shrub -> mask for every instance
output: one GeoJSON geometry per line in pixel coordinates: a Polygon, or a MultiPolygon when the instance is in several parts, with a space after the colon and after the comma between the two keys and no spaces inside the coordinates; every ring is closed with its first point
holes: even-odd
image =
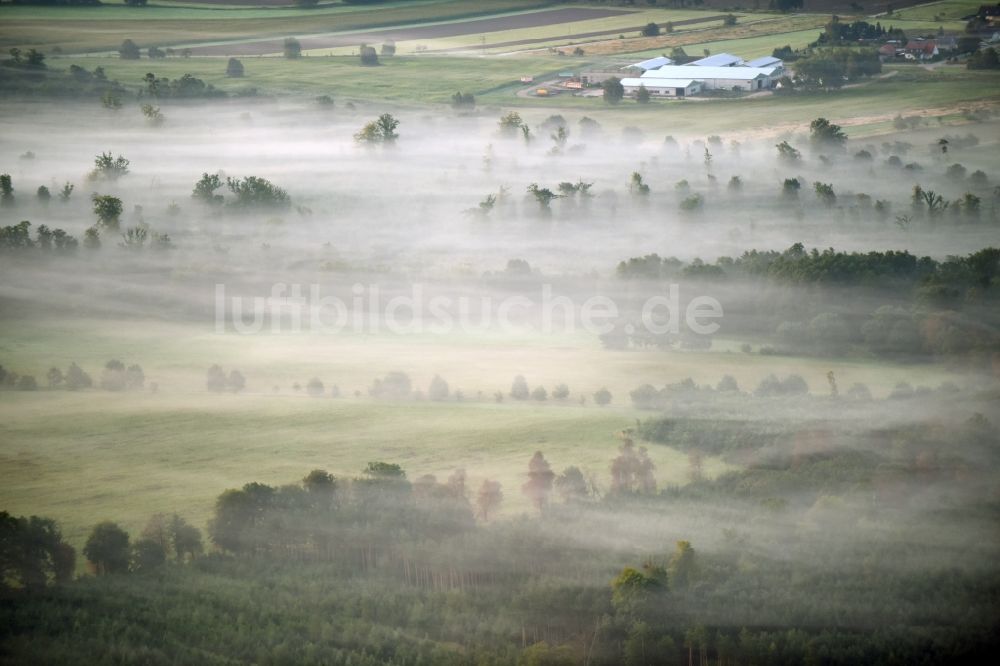
{"type": "Polygon", "coordinates": [[[449,386],[447,382],[438,375],[435,375],[430,384],[427,393],[428,400],[437,401],[441,401],[446,400],[449,396],[449,386]]]}
{"type": "Polygon", "coordinates": [[[510,397],[516,400],[526,400],[529,396],[529,389],[526,380],[522,375],[518,375],[513,381],[510,393],[510,397]]]}

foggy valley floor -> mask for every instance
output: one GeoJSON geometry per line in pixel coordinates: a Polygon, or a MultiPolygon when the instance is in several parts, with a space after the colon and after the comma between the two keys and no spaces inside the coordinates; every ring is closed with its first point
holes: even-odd
{"type": "MultiPolygon", "coordinates": [[[[604,103],[601,98],[526,99],[503,87],[515,67],[558,70],[568,59],[549,52],[494,57],[483,46],[481,102],[452,108],[434,96],[403,101],[350,84],[351,100],[316,101],[313,80],[287,78],[294,59],[261,57],[290,90],[253,97],[153,98],[123,87],[121,104],[8,92],[0,102],[0,664],[939,664],[995,661],[1000,620],[1000,383],[1000,121],[995,72],[894,63],[894,76],[846,88],[749,99],[604,103]]],[[[72,36],[32,23],[36,7],[3,7],[19,22],[0,36],[65,46],[46,77],[80,57],[126,81],[148,61],[120,60],[102,51],[130,15],[109,6],[108,26],[72,36]]],[[[654,7],[627,15],[498,29],[493,41],[562,39],[557,30],[706,15],[699,9],[654,7]]],[[[227,41],[268,44],[303,19],[290,8],[233,8],[227,41]]],[[[323,3],[314,19],[374,30],[368,11],[386,11],[386,31],[416,20],[405,1],[376,10],[323,3]]],[[[458,22],[435,48],[462,49],[461,21],[546,7],[499,1],[468,17],[446,2],[425,2],[428,17],[458,22]]],[[[204,8],[150,6],[149,33],[216,43],[187,30],[204,8]]],[[[158,72],[216,66],[226,60],[172,55],[158,72]]],[[[937,25],[918,6],[901,9],[900,26],[937,25]]],[[[964,27],[956,0],[940,10],[949,32],[964,27]]],[[[808,18],[745,12],[739,22],[808,18]]],[[[53,7],[71,25],[84,7],[53,7]]]]}

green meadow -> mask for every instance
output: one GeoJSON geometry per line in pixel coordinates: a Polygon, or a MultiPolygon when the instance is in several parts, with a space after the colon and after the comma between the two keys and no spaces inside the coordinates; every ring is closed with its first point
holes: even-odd
{"type": "MultiPolygon", "coordinates": [[[[224,489],[253,480],[274,484],[291,483],[313,468],[325,468],[338,475],[355,475],[372,459],[400,463],[413,479],[426,472],[443,477],[458,467],[466,468],[473,488],[488,474],[503,484],[508,515],[529,509],[519,489],[530,453],[541,448],[556,470],[576,463],[606,486],[608,465],[618,447],[617,433],[654,413],[634,410],[627,392],[645,382],[660,386],[690,377],[700,384],[714,384],[727,373],[748,391],[769,373],[799,373],[820,394],[832,369],[841,383],[866,382],[876,396],[885,396],[898,381],[934,386],[955,376],[944,364],[903,365],[859,359],[826,359],[764,356],[736,351],[723,340],[710,352],[606,351],[588,337],[501,336],[497,337],[279,334],[221,335],[206,325],[125,320],[25,319],[4,324],[0,356],[19,372],[44,377],[48,367],[77,363],[98,380],[103,363],[111,358],[140,363],[156,392],[129,393],[53,390],[0,393],[0,505],[15,513],[36,513],[57,518],[77,546],[96,519],[113,518],[136,530],[155,511],[177,511],[202,524],[209,517],[214,497],[224,489]],[[373,379],[395,370],[407,372],[420,390],[438,373],[463,394],[463,400],[387,402],[367,397],[373,379]],[[495,392],[506,393],[515,374],[525,375],[531,387],[567,383],[572,395],[565,401],[496,402],[495,392]],[[204,388],[205,369],[215,362],[247,376],[247,390],[240,394],[210,394],[204,388]],[[313,377],[322,379],[327,393],[322,397],[308,397],[303,387],[313,377]],[[610,406],[596,407],[590,394],[604,386],[614,395],[610,406]],[[336,384],[343,396],[334,400],[329,391],[336,384]]],[[[672,448],[649,445],[661,486],[687,482],[688,457],[672,448]]],[[[704,464],[709,476],[730,468],[713,457],[704,464]]]]}

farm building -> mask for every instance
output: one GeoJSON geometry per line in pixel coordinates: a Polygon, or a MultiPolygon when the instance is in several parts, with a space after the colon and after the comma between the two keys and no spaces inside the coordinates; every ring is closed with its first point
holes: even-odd
{"type": "Polygon", "coordinates": [[[905,56],[909,59],[916,59],[923,60],[932,58],[940,53],[934,40],[910,40],[903,49],[905,56]]]}
{"type": "Polygon", "coordinates": [[[882,60],[892,59],[901,53],[901,50],[897,42],[890,42],[881,46],[878,50],[879,55],[882,60]]]}
{"type": "MultiPolygon", "coordinates": [[[[652,84],[648,82],[655,79],[667,79],[680,80],[691,79],[701,83],[701,90],[732,90],[737,89],[748,91],[771,89],[776,79],[780,77],[779,69],[772,67],[759,68],[743,67],[700,67],[696,69],[683,64],[683,66],[667,66],[645,72],[639,79],[649,88],[652,84]]],[[[627,85],[626,92],[631,92],[627,85]]]]}
{"type": "Polygon", "coordinates": [[[952,51],[957,50],[958,46],[957,39],[953,36],[941,36],[936,39],[936,44],[939,52],[952,51]]]}
{"type": "Polygon", "coordinates": [[[644,71],[654,70],[661,67],[674,64],[674,62],[671,58],[664,56],[660,56],[629,65],[621,69],[634,69],[644,71]]]}
{"type": "Polygon", "coordinates": [[[687,63],[686,66],[711,67],[736,67],[744,64],[744,60],[737,56],[726,53],[719,53],[721,54],[712,55],[687,63]]]}
{"type": "Polygon", "coordinates": [[[690,78],[684,79],[677,79],[646,77],[639,78],[628,78],[622,79],[622,84],[627,94],[632,95],[637,94],[640,88],[644,86],[651,96],[684,98],[696,94],[701,91],[702,86],[700,82],[690,78]]]}
{"type": "Polygon", "coordinates": [[[779,58],[772,56],[764,56],[745,63],[745,66],[753,68],[757,68],[774,67],[784,69],[783,61],[779,58]]]}

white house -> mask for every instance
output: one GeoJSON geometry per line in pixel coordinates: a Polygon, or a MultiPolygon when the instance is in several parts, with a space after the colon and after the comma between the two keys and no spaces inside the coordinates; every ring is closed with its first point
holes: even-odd
{"type": "Polygon", "coordinates": [[[738,90],[750,91],[770,89],[780,75],[776,75],[777,69],[773,67],[756,68],[746,67],[709,67],[705,66],[695,69],[687,65],[680,66],[666,66],[646,72],[639,78],[649,89],[654,79],[667,79],[680,80],[691,79],[701,83],[701,90],[738,90]]]}
{"type": "Polygon", "coordinates": [[[681,98],[694,95],[701,91],[702,87],[700,82],[691,78],[632,77],[622,79],[621,83],[627,95],[633,96],[638,93],[640,87],[645,87],[651,96],[681,98]]]}
{"type": "Polygon", "coordinates": [[[744,60],[737,56],[726,53],[719,53],[721,54],[712,55],[687,63],[687,66],[710,67],[734,67],[744,65],[744,60]]]}

